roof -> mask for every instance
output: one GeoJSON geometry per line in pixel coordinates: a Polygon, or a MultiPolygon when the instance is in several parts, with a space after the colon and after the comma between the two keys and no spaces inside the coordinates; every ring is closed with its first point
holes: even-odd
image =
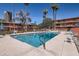
{"type": "Polygon", "coordinates": [[[69,18],[63,19],[53,20],[56,21],[60,21],[71,20],[79,19],[79,17],[75,17],[73,18],[69,18]]]}

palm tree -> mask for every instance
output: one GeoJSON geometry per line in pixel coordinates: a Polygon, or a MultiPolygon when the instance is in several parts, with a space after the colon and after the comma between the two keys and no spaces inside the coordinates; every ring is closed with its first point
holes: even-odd
{"type": "Polygon", "coordinates": [[[29,3],[24,3],[25,8],[23,9],[25,9],[27,13],[27,17],[29,14],[27,10],[29,9],[27,8],[29,5],[29,3]]]}
{"type": "Polygon", "coordinates": [[[54,30],[55,28],[55,23],[57,12],[57,11],[59,8],[57,4],[55,3],[51,5],[51,9],[53,10],[53,18],[54,30]]]}
{"type": "MultiPolygon", "coordinates": [[[[22,22],[23,28],[24,28],[28,20],[28,22],[31,22],[31,18],[29,16],[28,18],[29,14],[26,10],[27,13],[26,13],[22,10],[20,10],[20,12],[18,14],[20,18],[21,24],[22,22]]],[[[29,3],[24,3],[25,8],[23,9],[28,10],[26,9],[29,5],[29,3]]],[[[24,29],[23,29],[24,31],[26,30],[24,29]]]]}
{"type": "MultiPolygon", "coordinates": [[[[46,23],[44,22],[47,17],[48,11],[48,9],[44,9],[43,12],[43,23],[46,23]]],[[[43,43],[43,48],[46,49],[46,46],[45,39],[41,40],[39,39],[41,43],[42,45],[43,43]]],[[[42,36],[41,35],[41,37],[42,37],[42,36]]]]}
{"type": "Polygon", "coordinates": [[[22,10],[20,10],[17,14],[19,17],[18,18],[21,22],[23,29],[24,32],[24,27],[26,20],[25,12],[22,10]]]}
{"type": "Polygon", "coordinates": [[[49,10],[45,9],[43,11],[43,18],[46,18],[47,16],[48,11],[49,10]]]}
{"type": "MultiPolygon", "coordinates": [[[[14,23],[13,24],[14,28],[13,32],[15,33],[16,24],[15,23],[15,18],[16,14],[13,18],[14,23]]],[[[16,7],[16,3],[11,4],[14,6],[12,7],[16,7]]],[[[15,13],[15,9],[17,8],[14,8],[13,11],[13,13],[15,13]]]]}
{"type": "Polygon", "coordinates": [[[28,22],[31,22],[31,18],[27,16],[29,16],[28,8],[27,7],[29,6],[29,3],[24,3],[25,8],[24,8],[26,10],[27,13],[26,14],[26,24],[27,24],[27,20],[28,22]],[[26,8],[27,8],[27,9],[26,8]]]}
{"type": "MultiPolygon", "coordinates": [[[[19,13],[16,13],[16,15],[17,15],[21,18],[18,20],[20,20],[23,26],[23,28],[25,27],[24,26],[26,22],[27,18],[25,17],[29,15],[29,13],[26,13],[22,10],[21,9],[19,13]]],[[[24,7],[25,5],[26,7],[30,4],[28,3],[24,3],[24,7]]],[[[31,22],[31,20],[29,18],[28,20],[31,22]]],[[[15,6],[14,5],[14,7],[15,7],[15,6]]],[[[14,11],[15,11],[15,10],[14,9],[14,11]]],[[[15,25],[15,24],[14,23],[14,25],[15,25]]],[[[15,29],[14,28],[14,30],[15,30],[15,29]]],[[[24,29],[23,29],[23,30],[24,30],[24,29]]]]}
{"type": "MultiPolygon", "coordinates": [[[[28,10],[28,8],[27,8],[29,5],[29,3],[24,3],[25,8],[23,9],[28,10]]],[[[28,14],[28,11],[27,12],[28,14]]]]}
{"type": "Polygon", "coordinates": [[[44,9],[43,12],[43,24],[45,20],[47,18],[48,10],[49,9],[44,9]]]}
{"type": "Polygon", "coordinates": [[[28,6],[30,4],[28,3],[24,3],[25,6],[28,6]]]}

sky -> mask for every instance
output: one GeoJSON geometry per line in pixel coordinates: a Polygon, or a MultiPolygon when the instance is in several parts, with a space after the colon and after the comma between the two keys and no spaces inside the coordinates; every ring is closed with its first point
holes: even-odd
{"type": "MultiPolygon", "coordinates": [[[[53,18],[53,13],[51,7],[51,3],[30,3],[28,7],[25,7],[23,3],[16,3],[18,4],[13,3],[9,4],[11,3],[5,3],[7,4],[3,3],[1,4],[0,2],[0,18],[4,18],[4,11],[11,11],[13,15],[14,18],[15,16],[15,15],[18,11],[22,9],[26,12],[29,12],[30,13],[29,17],[30,16],[32,20],[32,23],[36,22],[38,24],[42,22],[43,18],[43,11],[44,9],[48,9],[48,16],[49,18],[53,18]]],[[[57,12],[57,19],[64,19],[68,18],[79,17],[79,4],[75,3],[58,3],[59,8],[57,12]]]]}

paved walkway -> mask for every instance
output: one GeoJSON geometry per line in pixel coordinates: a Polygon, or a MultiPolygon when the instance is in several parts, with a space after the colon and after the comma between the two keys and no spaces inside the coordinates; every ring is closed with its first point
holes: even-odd
{"type": "Polygon", "coordinates": [[[4,36],[6,37],[0,38],[0,55],[5,56],[12,56],[10,55],[15,56],[22,56],[20,55],[25,56],[78,56],[78,52],[74,43],[75,42],[69,43],[64,41],[67,40],[67,37],[64,32],[62,33],[50,40],[46,43],[46,49],[45,51],[41,45],[39,48],[37,48],[32,46],[27,44],[27,43],[22,42],[17,40],[13,38],[8,35],[4,36]]]}

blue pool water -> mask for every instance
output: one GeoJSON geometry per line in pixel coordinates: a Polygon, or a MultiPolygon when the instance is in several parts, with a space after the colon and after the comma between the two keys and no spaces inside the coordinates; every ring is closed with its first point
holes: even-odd
{"type": "Polygon", "coordinates": [[[38,46],[42,45],[43,41],[45,43],[46,42],[57,35],[59,33],[53,32],[47,32],[43,33],[37,33],[25,34],[16,35],[12,35],[12,37],[16,39],[29,44],[35,47],[40,47],[38,46]]]}

